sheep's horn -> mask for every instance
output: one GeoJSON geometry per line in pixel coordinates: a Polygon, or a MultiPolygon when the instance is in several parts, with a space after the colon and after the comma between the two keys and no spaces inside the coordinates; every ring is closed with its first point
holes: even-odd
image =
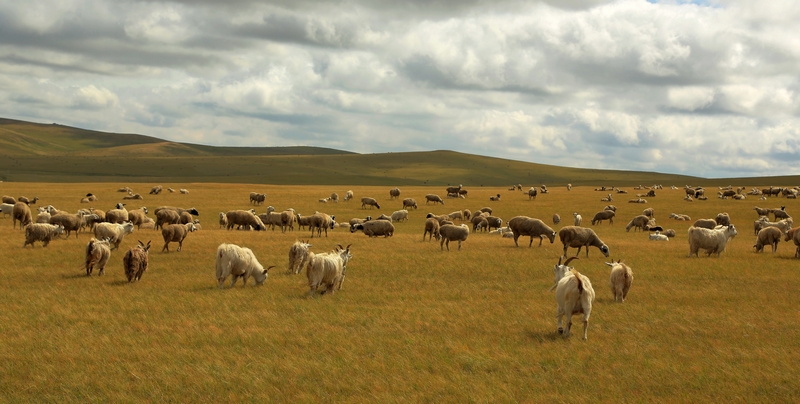
{"type": "Polygon", "coordinates": [[[557,265],[560,266],[562,261],[562,258],[564,257],[560,256],[559,255],[559,260],[557,265]]]}
{"type": "Polygon", "coordinates": [[[352,244],[348,244],[346,248],[346,250],[350,250],[349,249],[352,244]]]}
{"type": "Polygon", "coordinates": [[[270,269],[276,267],[274,266],[268,266],[270,267],[266,268],[265,272],[268,272],[269,270],[270,269]]]}
{"type": "Polygon", "coordinates": [[[571,261],[575,259],[579,259],[576,255],[575,257],[571,257],[566,260],[564,264],[566,266],[568,266],[571,261]]]}

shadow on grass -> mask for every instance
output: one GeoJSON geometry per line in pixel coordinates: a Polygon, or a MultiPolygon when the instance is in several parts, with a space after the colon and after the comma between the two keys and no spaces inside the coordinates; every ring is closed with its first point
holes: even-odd
{"type": "Polygon", "coordinates": [[[529,338],[540,343],[550,343],[558,341],[564,340],[561,334],[554,330],[545,332],[538,330],[530,330],[526,332],[528,338],[529,338]]]}
{"type": "MultiPolygon", "coordinates": [[[[86,275],[85,269],[82,273],[66,274],[62,274],[62,278],[65,279],[87,279],[91,277],[86,275]]],[[[93,276],[97,276],[96,273],[93,273],[93,276]]]]}

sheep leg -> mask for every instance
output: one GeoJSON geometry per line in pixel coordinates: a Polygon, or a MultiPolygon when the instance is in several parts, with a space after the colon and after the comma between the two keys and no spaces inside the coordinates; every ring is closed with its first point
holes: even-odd
{"type": "Polygon", "coordinates": [[[169,252],[168,246],[169,242],[166,242],[163,247],[161,251],[162,252],[167,251],[165,252],[169,252]]]}
{"type": "Polygon", "coordinates": [[[178,252],[180,252],[182,247],[182,242],[184,240],[181,240],[180,242],[179,240],[179,245],[177,249],[178,252]]]}
{"type": "Polygon", "coordinates": [[[543,242],[544,237],[541,235],[539,235],[540,240],[539,247],[541,247],[543,242]]]}
{"type": "Polygon", "coordinates": [[[458,242],[458,248],[459,252],[461,250],[461,246],[462,242],[460,239],[458,242]]]}

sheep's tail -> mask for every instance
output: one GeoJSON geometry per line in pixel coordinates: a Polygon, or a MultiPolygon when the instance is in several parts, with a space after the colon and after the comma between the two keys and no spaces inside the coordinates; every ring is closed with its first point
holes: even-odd
{"type": "Polygon", "coordinates": [[[579,293],[583,293],[584,289],[580,273],[576,270],[572,268],[571,272],[575,278],[577,282],[577,286],[579,293]]]}

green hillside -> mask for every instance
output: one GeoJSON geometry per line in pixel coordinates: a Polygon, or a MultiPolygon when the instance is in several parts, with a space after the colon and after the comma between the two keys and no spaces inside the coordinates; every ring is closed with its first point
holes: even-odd
{"type": "Polygon", "coordinates": [[[39,124],[0,118],[0,180],[22,182],[213,182],[285,184],[432,185],[463,184],[467,186],[508,186],[512,184],[561,186],[566,184],[595,186],[672,185],[698,184],[709,185],[783,185],[800,183],[800,177],[781,177],[710,180],[696,177],[646,172],[568,168],[446,151],[359,154],[333,149],[313,147],[216,147],[173,142],[142,135],[98,132],[52,124],[39,124]]]}

